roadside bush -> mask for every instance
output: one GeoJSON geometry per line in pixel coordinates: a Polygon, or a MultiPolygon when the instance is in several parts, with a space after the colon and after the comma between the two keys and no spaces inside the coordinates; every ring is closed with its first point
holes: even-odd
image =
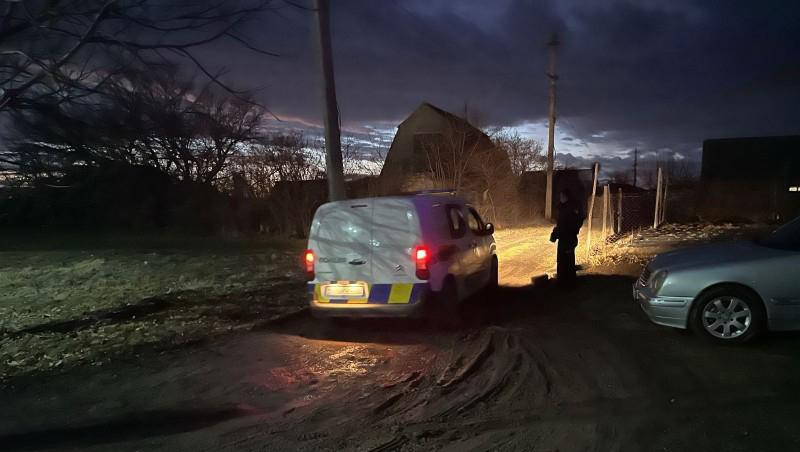
{"type": "Polygon", "coordinates": [[[28,187],[14,189],[14,193],[0,201],[0,209],[5,213],[0,219],[0,227],[7,229],[33,230],[42,229],[89,231],[112,231],[143,232],[157,230],[170,230],[200,233],[216,233],[233,220],[230,197],[219,192],[209,185],[188,181],[179,181],[153,168],[115,163],[73,171],[67,176],[42,180],[28,187]]]}

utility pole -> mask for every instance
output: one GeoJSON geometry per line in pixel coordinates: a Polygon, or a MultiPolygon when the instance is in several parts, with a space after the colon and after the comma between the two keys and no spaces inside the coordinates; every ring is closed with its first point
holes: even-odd
{"type": "Polygon", "coordinates": [[[636,187],[637,185],[637,180],[638,160],[638,148],[635,147],[634,155],[633,174],[633,186],[636,187]]]}
{"type": "Polygon", "coordinates": [[[329,0],[314,0],[314,5],[317,12],[317,29],[320,46],[320,55],[323,80],[324,118],[325,124],[326,168],[329,192],[329,200],[334,201],[346,199],[341,148],[341,137],[337,99],[336,98],[330,30],[330,7],[329,0]]]}
{"type": "Polygon", "coordinates": [[[657,185],[654,217],[653,228],[657,228],[661,223],[661,210],[662,206],[663,186],[663,177],[662,170],[661,166],[658,166],[657,173],[657,185]]]}
{"type": "Polygon", "coordinates": [[[560,42],[556,33],[553,33],[547,45],[549,49],[549,68],[547,75],[549,82],[549,124],[546,175],[546,189],[545,212],[545,218],[549,220],[552,216],[553,179],[554,163],[554,140],[556,113],[556,83],[558,76],[556,71],[557,63],[557,53],[560,42]]]}

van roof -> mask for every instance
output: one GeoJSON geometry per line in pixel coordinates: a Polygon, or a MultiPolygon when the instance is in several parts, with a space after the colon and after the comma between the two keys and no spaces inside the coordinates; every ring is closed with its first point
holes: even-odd
{"type": "Polygon", "coordinates": [[[415,194],[390,196],[368,197],[358,198],[327,202],[320,206],[331,206],[339,204],[349,204],[347,205],[357,204],[360,202],[368,202],[386,200],[405,200],[413,202],[416,205],[426,205],[441,202],[467,204],[463,198],[453,195],[449,195],[425,193],[415,194]]]}

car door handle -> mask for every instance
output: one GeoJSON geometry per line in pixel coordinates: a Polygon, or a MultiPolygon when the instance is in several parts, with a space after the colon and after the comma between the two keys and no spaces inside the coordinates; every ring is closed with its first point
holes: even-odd
{"type": "Polygon", "coordinates": [[[351,265],[362,265],[366,263],[366,261],[362,259],[354,259],[348,262],[351,265]]]}

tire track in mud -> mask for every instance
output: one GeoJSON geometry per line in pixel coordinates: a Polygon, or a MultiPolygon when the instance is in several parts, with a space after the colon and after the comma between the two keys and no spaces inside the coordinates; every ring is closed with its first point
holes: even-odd
{"type": "Polygon", "coordinates": [[[447,359],[437,360],[438,366],[415,380],[415,388],[400,387],[386,398],[392,402],[382,406],[380,423],[386,425],[401,425],[424,432],[443,428],[461,430],[467,435],[484,435],[493,446],[500,431],[510,434],[517,432],[570,438],[568,431],[575,428],[569,413],[578,414],[576,422],[585,433],[577,441],[597,450],[614,450],[631,434],[619,429],[615,419],[606,419],[596,407],[605,408],[614,413],[620,405],[640,406],[645,391],[632,385],[640,375],[634,364],[626,361],[626,357],[618,349],[619,345],[598,336],[591,318],[572,319],[571,328],[559,322],[539,326],[536,330],[522,327],[488,326],[454,340],[452,351],[447,359]],[[591,370],[606,367],[601,374],[594,374],[591,370]],[[543,433],[542,428],[559,431],[551,434],[543,433]]]}
{"type": "MultiPolygon", "coordinates": [[[[541,436],[542,441],[566,438],[591,447],[614,449],[626,435],[615,424],[597,411],[596,407],[610,408],[642,394],[634,384],[642,374],[627,359],[592,316],[583,315],[579,298],[594,296],[588,291],[557,303],[522,305],[518,318],[501,325],[482,325],[456,335],[437,335],[403,332],[409,344],[418,344],[417,337],[424,340],[425,347],[412,346],[421,353],[433,353],[415,366],[398,366],[400,372],[389,378],[373,369],[356,381],[340,380],[335,391],[312,405],[284,415],[282,431],[304,433],[285,438],[297,450],[315,450],[334,445],[332,449],[421,450],[426,443],[455,444],[467,437],[480,436],[489,445],[505,434],[521,434],[518,443],[532,445],[541,436]],[[577,427],[581,435],[570,434],[577,427]]],[[[337,332],[339,338],[365,340],[398,336],[387,332],[352,331],[346,329],[337,332]]],[[[376,344],[365,347],[365,351],[404,346],[376,344]]],[[[354,356],[366,353],[357,345],[354,356]]],[[[342,342],[342,349],[352,348],[352,343],[342,342]]]]}
{"type": "Polygon", "coordinates": [[[376,412],[384,415],[380,422],[391,423],[437,421],[451,417],[467,415],[478,406],[496,405],[522,398],[535,405],[544,404],[552,391],[552,383],[541,354],[537,355],[525,344],[521,334],[525,330],[516,330],[503,327],[491,326],[460,338],[449,359],[442,361],[426,375],[420,374],[405,385],[396,387],[395,391],[377,403],[376,412]]]}
{"type": "MultiPolygon", "coordinates": [[[[681,426],[681,420],[702,418],[737,419],[736,404],[743,403],[761,410],[778,409],[791,413],[791,405],[770,391],[721,394],[708,384],[716,381],[695,368],[721,369],[704,363],[712,358],[722,364],[736,353],[712,349],[658,329],[643,321],[616,322],[622,316],[630,317],[639,306],[610,302],[628,295],[629,281],[602,277],[571,293],[540,293],[528,297],[502,325],[482,324],[459,334],[401,333],[407,340],[381,345],[377,339],[368,349],[409,347],[415,351],[399,353],[392,374],[381,373],[374,363],[360,381],[341,382],[336,392],[320,403],[287,415],[278,430],[285,432],[264,436],[245,447],[257,449],[264,442],[299,451],[324,450],[541,450],[644,450],[676,445],[690,435],[703,433],[703,426],[681,426]],[[703,396],[704,389],[714,396],[703,396]]],[[[718,381],[730,390],[742,389],[743,380],[729,378],[718,381]]],[[[791,355],[787,354],[781,364],[791,368],[791,355]]],[[[381,330],[377,338],[398,336],[381,330]]],[[[763,357],[763,363],[777,363],[774,357],[763,357]]],[[[357,339],[373,337],[365,333],[357,339]]]]}

